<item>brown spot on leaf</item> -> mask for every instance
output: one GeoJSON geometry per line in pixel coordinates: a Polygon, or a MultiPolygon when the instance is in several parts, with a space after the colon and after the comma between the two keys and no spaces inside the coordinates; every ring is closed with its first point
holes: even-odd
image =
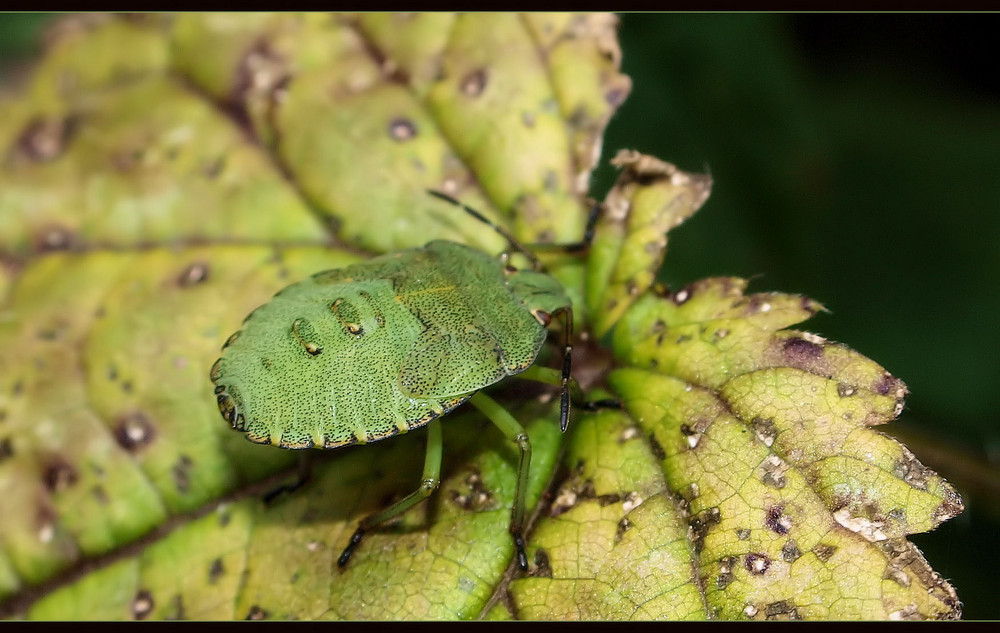
{"type": "Polygon", "coordinates": [[[622,495],[615,493],[609,494],[601,495],[597,497],[598,504],[603,507],[622,501],[622,495]]]}
{"type": "Polygon", "coordinates": [[[762,575],[767,572],[771,564],[770,558],[764,553],[756,552],[748,553],[744,558],[744,566],[747,571],[753,575],[762,575]]]}
{"type": "Polygon", "coordinates": [[[789,467],[787,463],[777,456],[773,454],[764,459],[761,467],[762,469],[761,480],[764,484],[777,489],[782,489],[787,484],[785,474],[789,467]]]}
{"type": "Polygon", "coordinates": [[[765,525],[772,531],[780,535],[784,535],[789,532],[791,525],[791,519],[783,514],[783,505],[779,504],[767,508],[765,519],[765,525]]]}
{"type": "Polygon", "coordinates": [[[684,437],[687,445],[691,449],[696,449],[699,445],[702,437],[710,425],[710,420],[706,418],[699,418],[680,425],[679,430],[684,437]]]}
{"type": "Polygon", "coordinates": [[[689,501],[692,501],[700,497],[700,487],[697,482],[691,482],[687,487],[684,493],[684,498],[689,501]]]}
{"type": "Polygon", "coordinates": [[[623,518],[618,522],[615,536],[613,541],[616,543],[620,542],[624,535],[634,524],[627,518],[623,518]]]}
{"type": "Polygon", "coordinates": [[[460,89],[463,94],[470,97],[477,97],[481,95],[488,83],[488,73],[486,69],[481,68],[472,71],[463,77],[460,83],[460,89]]]}
{"type": "Polygon", "coordinates": [[[552,570],[547,552],[544,548],[539,548],[535,551],[534,560],[533,559],[534,564],[529,572],[529,576],[547,578],[552,578],[552,570]]]}
{"type": "Polygon", "coordinates": [[[837,550],[837,546],[820,543],[813,547],[812,552],[819,560],[825,563],[832,557],[837,550]]]}
{"type": "Polygon", "coordinates": [[[9,437],[2,437],[0,440],[0,463],[11,457],[15,454],[12,441],[9,437]]]}
{"type": "Polygon", "coordinates": [[[734,556],[729,556],[721,559],[720,561],[719,574],[716,580],[716,585],[718,589],[725,589],[734,579],[733,569],[734,565],[738,562],[738,558],[734,556]]]}
{"type": "Polygon", "coordinates": [[[751,535],[751,530],[746,528],[737,529],[736,534],[738,539],[744,541],[749,539],[751,535]]]}
{"type": "Polygon", "coordinates": [[[203,261],[198,261],[190,264],[182,271],[177,280],[178,285],[182,287],[189,287],[203,282],[208,278],[209,272],[209,265],[203,261]]]}
{"type": "Polygon", "coordinates": [[[57,225],[49,225],[38,230],[35,234],[33,242],[36,250],[40,252],[47,252],[67,250],[71,248],[76,242],[76,236],[70,229],[57,225]]]}
{"type": "Polygon", "coordinates": [[[781,556],[783,561],[791,563],[798,559],[802,554],[801,550],[798,547],[796,541],[790,540],[781,548],[781,556]]]}
{"type": "Polygon", "coordinates": [[[766,620],[802,620],[793,602],[786,600],[782,600],[767,605],[764,611],[766,620]]]}
{"type": "Polygon", "coordinates": [[[910,576],[902,569],[896,568],[891,565],[888,565],[885,570],[884,579],[891,580],[895,582],[902,587],[908,589],[911,584],[910,576]]]}
{"type": "Polygon", "coordinates": [[[756,436],[764,445],[768,447],[772,446],[776,438],[777,432],[773,419],[766,419],[759,417],[754,417],[751,422],[750,426],[756,436]]]}
{"type": "Polygon", "coordinates": [[[76,483],[79,477],[78,470],[61,457],[56,456],[49,459],[43,471],[43,481],[47,490],[51,493],[57,493],[67,489],[76,483]]]}
{"type": "Polygon", "coordinates": [[[54,539],[56,535],[56,525],[58,516],[55,510],[46,499],[42,499],[36,508],[35,517],[35,523],[37,526],[37,536],[39,541],[45,544],[51,543],[54,539]]]}
{"type": "Polygon", "coordinates": [[[813,343],[801,338],[790,338],[785,341],[783,345],[783,352],[785,360],[789,366],[796,367],[800,367],[807,366],[822,357],[823,353],[823,346],[813,343]]]}
{"type": "Polygon", "coordinates": [[[257,605],[252,605],[249,610],[245,620],[262,620],[267,619],[271,614],[257,605]]]}
{"type": "Polygon", "coordinates": [[[211,564],[208,573],[208,580],[210,584],[215,584],[224,573],[225,569],[221,558],[215,558],[211,564]]]}
{"type": "Polygon", "coordinates": [[[48,162],[60,156],[64,151],[76,130],[76,119],[72,117],[60,118],[37,118],[32,120],[21,133],[16,142],[16,153],[34,162],[48,162]]]}
{"type": "Polygon", "coordinates": [[[119,417],[113,431],[116,441],[121,447],[130,452],[136,452],[148,445],[155,439],[156,433],[153,423],[145,413],[134,410],[119,417]]]}
{"type": "Polygon", "coordinates": [[[905,387],[899,379],[886,372],[873,386],[873,391],[880,395],[888,395],[892,394],[901,397],[906,393],[905,387]]]}
{"type": "Polygon", "coordinates": [[[596,493],[593,482],[589,480],[582,480],[579,474],[580,467],[575,474],[562,485],[553,501],[549,511],[550,517],[557,517],[573,509],[583,500],[596,498],[596,493]]]}
{"type": "Polygon", "coordinates": [[[666,459],[667,455],[661,444],[653,433],[648,434],[650,450],[657,459],[657,460],[662,461],[666,459]]]}
{"type": "Polygon", "coordinates": [[[151,592],[147,590],[139,590],[132,600],[131,607],[133,618],[139,620],[146,619],[152,613],[155,603],[151,592]]]}
{"type": "Polygon", "coordinates": [[[496,504],[491,491],[486,488],[478,471],[474,470],[463,479],[461,487],[450,491],[450,497],[453,502],[465,511],[477,512],[493,508],[496,504]]]}
{"type": "MultiPolygon", "coordinates": [[[[239,62],[230,100],[233,103],[243,105],[248,101],[263,98],[272,103],[279,101],[292,78],[291,65],[283,56],[272,48],[269,43],[261,39],[252,46],[239,62]]],[[[237,114],[240,119],[246,119],[246,112],[241,109],[237,114]]],[[[240,121],[246,125],[249,121],[240,121]]]]}
{"type": "Polygon", "coordinates": [[[721,521],[721,513],[718,507],[712,507],[700,512],[689,520],[689,524],[693,538],[694,549],[696,553],[700,553],[703,548],[705,538],[713,526],[718,525],[721,521]]]}
{"type": "Polygon", "coordinates": [[[396,117],[389,122],[388,131],[390,138],[398,142],[406,141],[412,139],[417,135],[418,131],[414,122],[407,118],[403,117],[396,117]]]}

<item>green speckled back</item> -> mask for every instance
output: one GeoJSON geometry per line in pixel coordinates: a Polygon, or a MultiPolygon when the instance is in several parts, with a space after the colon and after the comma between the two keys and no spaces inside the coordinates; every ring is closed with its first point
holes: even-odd
{"type": "Polygon", "coordinates": [[[545,328],[511,292],[502,263],[481,252],[457,243],[436,240],[423,248],[405,250],[340,269],[322,272],[288,287],[247,317],[241,330],[231,337],[211,372],[222,415],[252,441],[290,448],[334,447],[375,441],[419,427],[460,405],[477,390],[530,367],[546,337],[545,328]]]}

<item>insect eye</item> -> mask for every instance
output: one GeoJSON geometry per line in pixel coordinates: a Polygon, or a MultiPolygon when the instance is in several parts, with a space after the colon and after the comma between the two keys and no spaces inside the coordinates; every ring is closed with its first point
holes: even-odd
{"type": "Polygon", "coordinates": [[[547,327],[551,321],[551,315],[550,313],[540,309],[536,309],[531,311],[532,314],[542,325],[547,327]]]}

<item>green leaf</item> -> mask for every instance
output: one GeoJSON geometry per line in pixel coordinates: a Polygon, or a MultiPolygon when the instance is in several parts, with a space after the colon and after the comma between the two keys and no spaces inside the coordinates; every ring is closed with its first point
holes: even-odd
{"type": "Polygon", "coordinates": [[[665,255],[668,231],[680,224],[697,210],[709,196],[711,181],[707,176],[688,174],[663,161],[631,151],[622,150],[611,162],[623,170],[604,204],[605,212],[596,227],[586,279],[587,307],[593,318],[594,335],[603,336],[637,298],[651,287],[665,255]]]}
{"type": "Polygon", "coordinates": [[[509,528],[519,451],[474,410],[464,408],[442,420],[445,446],[441,488],[431,498],[367,535],[344,570],[335,563],[360,519],[414,490],[420,482],[425,439],[421,430],[375,444],[320,452],[308,484],[265,505],[263,494],[295,479],[297,453],[249,443],[220,419],[208,374],[221,346],[245,316],[280,289],[313,273],[436,239],[456,239],[497,254],[508,246],[502,237],[424,190],[441,190],[478,209],[525,242],[579,242],[592,204],[585,198],[606,124],[631,87],[620,65],[613,15],[539,14],[193,14],[121,18],[95,15],[66,19],[21,95],[4,101],[0,131],[0,343],[0,615],[45,619],[471,619],[957,618],[958,598],[905,539],[961,512],[961,499],[904,447],[869,428],[898,416],[906,388],[856,351],[789,328],[821,308],[810,300],[778,293],[746,295],[742,279],[710,279],[669,294],[654,285],[670,231],[706,200],[711,181],[636,152],[619,153],[620,180],[605,200],[590,253],[539,253],[573,298],[578,327],[574,376],[597,397],[620,397],[625,409],[589,412],[575,406],[568,434],[560,435],[552,390],[508,380],[492,393],[509,407],[531,436],[529,571],[517,571],[509,528]]]}

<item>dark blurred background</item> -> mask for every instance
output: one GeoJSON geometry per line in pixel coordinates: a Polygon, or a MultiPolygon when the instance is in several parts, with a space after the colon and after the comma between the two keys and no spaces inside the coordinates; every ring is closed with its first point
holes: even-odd
{"type": "MultiPolygon", "coordinates": [[[[911,537],[938,572],[952,581],[962,599],[966,619],[1000,619],[991,563],[1000,559],[1000,415],[997,410],[1000,381],[1000,291],[1000,74],[996,71],[1000,15],[778,14],[625,14],[620,31],[625,73],[633,77],[633,92],[610,125],[605,141],[605,159],[621,148],[633,148],[665,159],[688,171],[710,171],[716,184],[708,203],[689,222],[672,232],[663,280],[674,287],[714,274],[754,277],[751,291],[779,290],[812,296],[832,310],[805,323],[804,328],[847,344],[879,362],[909,385],[911,393],[901,419],[881,430],[902,439],[924,463],[948,478],[962,492],[968,510],[932,533],[911,537]]],[[[0,83],[9,81],[39,49],[38,32],[48,15],[2,14],[0,18],[0,83]]],[[[601,198],[615,176],[609,167],[598,171],[593,192],[601,198]]]]}

